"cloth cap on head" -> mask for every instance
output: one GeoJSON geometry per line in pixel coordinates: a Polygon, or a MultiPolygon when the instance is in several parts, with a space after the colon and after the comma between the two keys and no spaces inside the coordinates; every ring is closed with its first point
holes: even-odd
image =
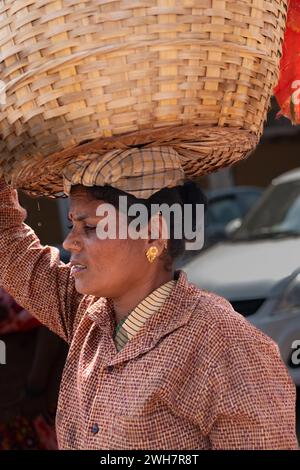
{"type": "Polygon", "coordinates": [[[142,199],[147,199],[153,194],[166,187],[170,188],[183,184],[184,180],[184,172],[182,168],[179,156],[175,149],[167,146],[163,147],[121,149],[115,149],[101,156],[95,153],[85,155],[81,155],[66,166],[63,172],[64,186],[64,191],[68,196],[71,191],[71,187],[75,185],[82,185],[87,187],[108,185],[121,190],[142,199]]]}

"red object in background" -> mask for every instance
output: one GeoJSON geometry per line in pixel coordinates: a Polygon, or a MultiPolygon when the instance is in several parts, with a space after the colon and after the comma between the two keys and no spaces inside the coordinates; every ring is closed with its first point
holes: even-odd
{"type": "Polygon", "coordinates": [[[274,89],[274,93],[281,110],[279,115],[283,115],[291,120],[293,124],[300,124],[300,0],[289,0],[288,4],[288,8],[286,29],[284,37],[282,56],[280,63],[280,71],[278,84],[274,89]]]}
{"type": "Polygon", "coordinates": [[[58,448],[56,435],[54,427],[54,423],[50,425],[42,414],[37,416],[34,420],[34,424],[35,430],[39,438],[40,445],[47,450],[57,450],[58,448]]]}
{"type": "Polygon", "coordinates": [[[36,327],[41,325],[39,321],[32,316],[29,312],[18,305],[14,300],[4,289],[0,288],[0,333],[1,335],[16,332],[24,331],[28,331],[36,327]]]}
{"type": "Polygon", "coordinates": [[[49,424],[44,416],[40,413],[33,421],[21,415],[18,415],[8,423],[4,424],[0,422],[0,452],[6,450],[58,450],[54,424],[49,424]]]}
{"type": "MultiPolygon", "coordinates": [[[[40,408],[39,413],[32,418],[26,415],[24,408],[20,407],[22,394],[20,400],[10,407],[16,406],[16,411],[9,420],[2,421],[2,415],[0,418],[0,451],[5,450],[57,450],[57,444],[54,420],[55,419],[56,405],[47,405],[47,409],[40,408]]],[[[16,302],[4,289],[0,287],[0,335],[19,332],[26,332],[36,327],[41,326],[41,323],[37,320],[26,310],[19,306],[16,302]]],[[[15,375],[14,365],[12,368],[12,381],[9,386],[14,386],[13,382],[15,375]]]]}

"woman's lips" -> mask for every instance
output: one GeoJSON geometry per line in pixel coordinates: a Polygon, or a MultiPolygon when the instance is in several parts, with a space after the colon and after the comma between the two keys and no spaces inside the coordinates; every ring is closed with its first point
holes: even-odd
{"type": "Polygon", "coordinates": [[[87,269],[87,267],[82,265],[73,265],[71,268],[71,275],[73,276],[77,275],[81,273],[87,269]]]}

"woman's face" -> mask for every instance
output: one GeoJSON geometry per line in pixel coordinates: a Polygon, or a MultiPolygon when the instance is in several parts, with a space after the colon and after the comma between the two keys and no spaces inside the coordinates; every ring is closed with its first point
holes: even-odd
{"type": "MultiPolygon", "coordinates": [[[[143,239],[132,240],[128,239],[100,239],[96,232],[97,224],[104,223],[105,218],[96,215],[97,208],[103,201],[93,199],[84,189],[78,189],[70,196],[70,206],[69,217],[72,228],[64,243],[64,248],[71,253],[72,273],[75,279],[75,286],[79,293],[101,297],[117,298],[123,295],[137,284],[149,270],[149,264],[145,255],[147,248],[147,240],[143,239]]],[[[127,228],[126,216],[121,214],[121,222],[127,228]]],[[[118,227],[119,217],[117,217],[117,231],[118,227]]]]}

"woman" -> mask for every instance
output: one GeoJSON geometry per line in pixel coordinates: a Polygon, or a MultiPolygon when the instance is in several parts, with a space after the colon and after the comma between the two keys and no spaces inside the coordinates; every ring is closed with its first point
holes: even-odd
{"type": "Polygon", "coordinates": [[[63,246],[72,253],[70,266],[60,263],[57,249],[41,246],[33,231],[23,223],[25,215],[19,205],[15,194],[2,182],[0,188],[0,247],[2,259],[0,281],[25,307],[70,344],[62,381],[56,422],[59,448],[64,449],[293,449],[297,447],[295,432],[295,391],[274,343],[235,312],[226,300],[189,284],[183,272],[174,272],[173,263],[184,247],[184,240],[175,239],[174,233],[183,222],[177,219],[168,226],[169,237],[164,229],[167,224],[160,212],[149,218],[143,228],[146,237],[133,239],[130,223],[133,219],[121,210],[119,195],[125,196],[129,207],[138,202],[148,209],[158,202],[170,206],[179,202],[185,213],[185,203],[204,203],[202,195],[192,183],[183,185],[183,173],[176,151],[171,148],[157,147],[113,151],[100,159],[94,154],[79,158],[64,170],[65,192],[70,195],[70,217],[72,228],[63,246]],[[118,229],[126,227],[128,237],[99,237],[109,223],[100,209],[106,202],[116,209],[118,229]],[[153,239],[150,228],[154,219],[159,234],[153,239]]]}

